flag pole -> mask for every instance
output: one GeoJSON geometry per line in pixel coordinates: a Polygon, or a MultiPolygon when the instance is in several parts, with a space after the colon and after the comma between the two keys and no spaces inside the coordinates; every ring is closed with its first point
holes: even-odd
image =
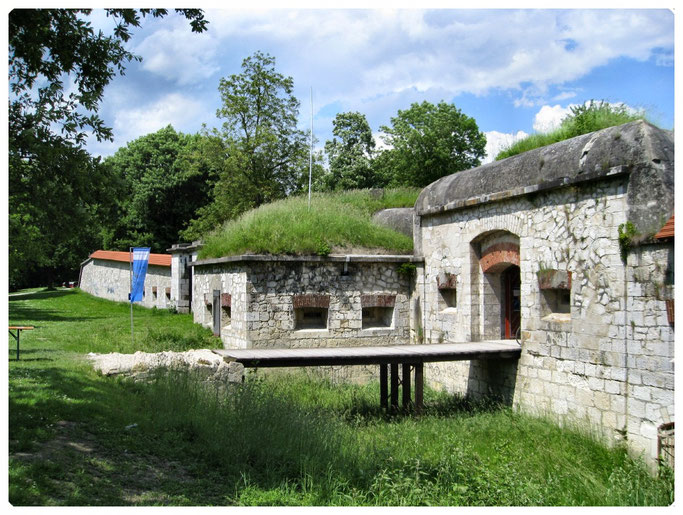
{"type": "Polygon", "coordinates": [[[131,341],[134,346],[134,340],[133,319],[133,313],[132,290],[132,278],[133,272],[132,268],[133,260],[132,255],[133,257],[133,249],[131,246],[129,249],[129,297],[130,309],[131,331],[131,341]]]}
{"type": "Polygon", "coordinates": [[[313,114],[312,91],[312,87],[311,85],[310,94],[310,138],[309,161],[309,174],[308,197],[308,206],[309,212],[311,205],[311,195],[312,173],[312,160],[313,138],[313,114]]]}

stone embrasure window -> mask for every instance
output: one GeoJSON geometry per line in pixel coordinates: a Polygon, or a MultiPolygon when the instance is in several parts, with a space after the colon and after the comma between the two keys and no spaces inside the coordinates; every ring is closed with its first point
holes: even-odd
{"type": "Polygon", "coordinates": [[[166,287],[165,290],[165,295],[167,300],[170,300],[171,298],[171,289],[170,287],[166,287]]]}
{"type": "Polygon", "coordinates": [[[457,275],[446,272],[442,272],[437,277],[437,286],[439,293],[439,309],[443,311],[444,310],[457,307],[457,275]]]}
{"type": "Polygon", "coordinates": [[[152,294],[153,300],[157,300],[157,288],[158,287],[154,286],[152,288],[152,294]]]}
{"type": "Polygon", "coordinates": [[[302,330],[311,329],[324,330],[328,328],[329,295],[309,294],[307,295],[295,295],[293,298],[293,303],[295,330],[302,330]]]}
{"type": "Polygon", "coordinates": [[[562,319],[568,319],[571,312],[571,282],[572,272],[568,271],[549,269],[543,269],[538,272],[539,287],[541,292],[541,316],[562,319]]]}
{"type": "Polygon", "coordinates": [[[376,328],[383,329],[388,329],[393,327],[394,310],[395,302],[395,295],[361,295],[362,319],[362,329],[372,329],[376,328]]]}
{"type": "Polygon", "coordinates": [[[206,324],[212,324],[213,318],[212,312],[213,310],[213,305],[212,296],[205,292],[204,296],[205,316],[204,314],[206,324]]]}

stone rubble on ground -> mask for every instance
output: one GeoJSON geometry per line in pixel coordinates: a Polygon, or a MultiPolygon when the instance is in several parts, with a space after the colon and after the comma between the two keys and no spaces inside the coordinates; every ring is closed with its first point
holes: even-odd
{"type": "Polygon", "coordinates": [[[222,383],[236,383],[241,382],[244,374],[244,367],[238,363],[225,361],[222,357],[207,349],[199,349],[182,352],[167,351],[158,353],[147,353],[139,351],[132,354],[111,353],[107,354],[89,353],[87,357],[93,364],[94,368],[105,376],[120,375],[128,376],[136,380],[144,380],[157,369],[185,369],[198,374],[207,381],[222,383]]]}

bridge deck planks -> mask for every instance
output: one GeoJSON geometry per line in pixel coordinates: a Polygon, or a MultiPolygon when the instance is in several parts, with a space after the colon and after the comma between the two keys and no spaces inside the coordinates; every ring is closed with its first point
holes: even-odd
{"type": "Polygon", "coordinates": [[[403,393],[403,409],[412,409],[419,414],[423,408],[423,364],[429,362],[490,359],[517,359],[521,353],[521,347],[511,340],[459,343],[357,347],[280,348],[268,349],[218,349],[212,351],[227,360],[240,363],[247,367],[293,367],[347,365],[380,365],[380,406],[385,409],[397,410],[399,384],[403,393]],[[415,400],[411,402],[411,370],[414,374],[415,386],[415,400]],[[399,379],[399,363],[403,373],[399,379]]]}
{"type": "Polygon", "coordinates": [[[246,367],[280,367],[381,364],[416,363],[501,358],[518,358],[521,352],[520,346],[514,342],[502,340],[478,342],[437,344],[354,347],[341,347],[254,349],[219,349],[212,351],[228,360],[241,363],[246,367]]]}

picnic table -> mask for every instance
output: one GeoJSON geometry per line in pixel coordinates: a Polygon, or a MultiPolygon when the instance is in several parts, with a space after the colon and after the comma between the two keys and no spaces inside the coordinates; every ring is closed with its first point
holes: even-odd
{"type": "Polygon", "coordinates": [[[32,330],[35,328],[32,326],[9,326],[9,333],[15,338],[17,346],[16,355],[16,359],[19,360],[20,356],[20,335],[22,330],[32,330]],[[16,334],[13,333],[12,330],[16,330],[16,334]]]}

